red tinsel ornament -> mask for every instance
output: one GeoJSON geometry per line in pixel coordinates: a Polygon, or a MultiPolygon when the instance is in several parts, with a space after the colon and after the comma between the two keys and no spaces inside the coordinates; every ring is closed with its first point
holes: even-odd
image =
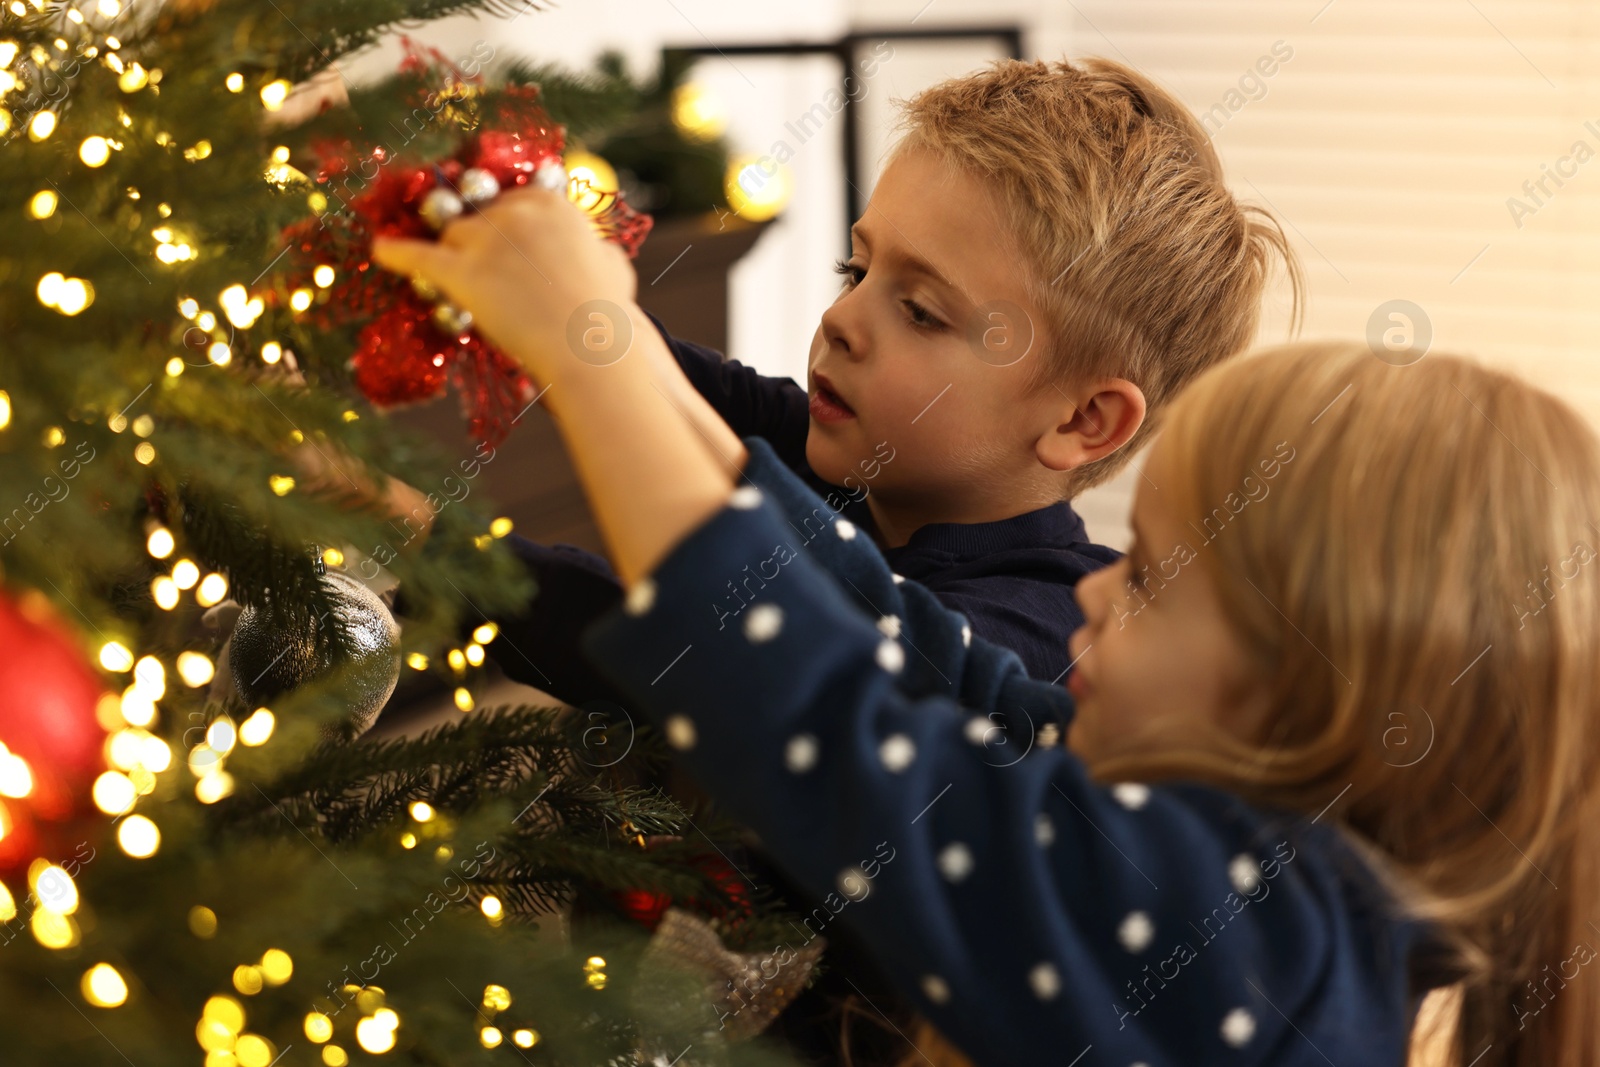
{"type": "MultiPolygon", "coordinates": [[[[323,215],[288,228],[284,237],[296,254],[287,279],[289,289],[309,287],[315,266],[333,264],[337,280],[327,299],[308,310],[306,320],[323,329],[364,321],[350,364],[357,387],[375,406],[386,407],[434,398],[450,383],[457,389],[473,437],[493,445],[501,441],[536,394],[533,384],[515,361],[471,332],[448,334],[432,318],[434,304],[403,279],[371,266],[371,240],[377,235],[432,239],[433,232],[417,213],[424,198],[436,187],[456,188],[463,170],[477,168],[490,172],[504,190],[527,184],[544,161],[561,159],[566,132],[541,107],[538,86],[510,86],[495,92],[484,90],[433,49],[425,54],[408,43],[408,53],[400,69],[430,82],[417,105],[458,124],[468,135],[453,156],[424,165],[401,161],[381,144],[361,153],[348,141],[315,145],[321,164],[314,180],[333,206],[323,215]],[[360,190],[346,201],[340,191],[360,190]]],[[[654,219],[629,207],[617,194],[609,194],[589,211],[598,231],[634,258],[654,219]]]]}
{"type": "Polygon", "coordinates": [[[106,688],[62,627],[42,594],[30,591],[18,601],[0,589],[0,742],[5,750],[0,779],[0,877],[20,876],[35,857],[64,855],[70,824],[93,815],[92,784],[106,768],[104,750],[106,731],[97,721],[96,707],[106,688]]]}

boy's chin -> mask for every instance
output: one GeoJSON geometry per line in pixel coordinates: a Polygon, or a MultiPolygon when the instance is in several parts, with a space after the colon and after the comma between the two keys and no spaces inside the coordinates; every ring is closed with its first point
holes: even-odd
{"type": "Polygon", "coordinates": [[[846,454],[844,443],[839,439],[837,426],[818,426],[814,422],[808,433],[806,443],[806,462],[813,472],[824,481],[834,485],[843,485],[845,479],[855,471],[856,460],[846,454]]]}

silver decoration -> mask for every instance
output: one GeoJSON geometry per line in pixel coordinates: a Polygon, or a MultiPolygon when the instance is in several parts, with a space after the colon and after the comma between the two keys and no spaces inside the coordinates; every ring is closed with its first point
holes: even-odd
{"type": "Polygon", "coordinates": [[[565,193],[569,182],[567,171],[559,159],[552,157],[543,161],[536,169],[534,173],[534,182],[540,187],[555,192],[565,193]]]}
{"type": "Polygon", "coordinates": [[[446,224],[464,213],[466,205],[465,201],[453,191],[444,187],[436,187],[426,194],[418,208],[418,215],[436,232],[442,230],[446,224]]]}
{"type": "Polygon", "coordinates": [[[469,168],[462,173],[457,185],[460,198],[468,204],[475,206],[480,206],[498,196],[501,190],[499,182],[490,171],[479,168],[469,168]]]}
{"type": "MultiPolygon", "coordinates": [[[[342,694],[350,710],[350,721],[357,733],[368,729],[392,694],[400,677],[400,628],[383,600],[357,579],[338,571],[327,571],[321,579],[338,601],[334,610],[351,640],[351,671],[342,694]]],[[[315,638],[317,620],[312,620],[303,632],[285,632],[262,612],[248,606],[238,613],[226,650],[228,663],[238,694],[253,708],[314,680],[332,667],[328,649],[318,656],[315,638]]]]}
{"type": "Polygon", "coordinates": [[[447,302],[442,302],[433,307],[432,320],[442,331],[453,336],[458,336],[471,328],[474,320],[471,312],[447,302]]]}
{"type": "Polygon", "coordinates": [[[656,994],[656,1003],[668,1003],[684,994],[683,978],[698,989],[699,1004],[682,1004],[685,1013],[705,1012],[707,1034],[734,1041],[751,1038],[766,1028],[807,985],[822,956],[826,941],[819,936],[797,948],[785,945],[768,952],[748,953],[729,951],[714,928],[688,910],[670,906],[664,914],[640,961],[639,990],[645,995],[656,994]]]}

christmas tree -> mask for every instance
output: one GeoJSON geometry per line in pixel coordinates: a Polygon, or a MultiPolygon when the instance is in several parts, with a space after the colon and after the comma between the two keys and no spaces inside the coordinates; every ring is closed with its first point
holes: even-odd
{"type": "MultiPolygon", "coordinates": [[[[457,388],[488,442],[528,403],[528,382],[456,324],[424,294],[368,268],[361,252],[379,217],[416,222],[417,181],[468,180],[463,162],[560,142],[539,120],[535,87],[487,84],[469,60],[412,62],[385,83],[345,90],[349,105],[282,120],[306,95],[300,87],[393,27],[472,10],[520,16],[528,7],[467,0],[193,0],[160,6],[11,0],[0,12],[0,308],[0,701],[0,1045],[5,1063],[256,1066],[377,1061],[456,1065],[519,1058],[532,1063],[772,1062],[756,1045],[726,1042],[729,1015],[771,1013],[759,980],[733,987],[772,946],[757,894],[708,856],[721,832],[655,787],[654,739],[626,723],[573,722],[557,708],[485,708],[415,738],[359,738],[393,689],[401,661],[461,684],[497,633],[489,619],[537,593],[500,541],[509,525],[463,507],[438,508],[422,552],[385,504],[389,476],[427,488],[457,473],[430,447],[394,430],[374,405],[457,388]],[[672,911],[673,945],[616,915],[658,920],[668,900],[695,904],[711,928],[672,911]],[[407,591],[403,630],[364,581],[386,572],[407,591]],[[673,946],[700,969],[664,966],[673,946]],[[627,763],[592,756],[632,745],[627,763]]],[[[613,203],[596,225],[635,244],[648,225],[613,203]]]]}

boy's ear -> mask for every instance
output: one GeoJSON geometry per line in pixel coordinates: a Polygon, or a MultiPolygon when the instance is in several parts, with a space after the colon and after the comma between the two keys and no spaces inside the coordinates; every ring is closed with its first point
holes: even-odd
{"type": "Polygon", "coordinates": [[[1114,378],[1086,383],[1067,398],[1065,409],[1036,443],[1036,453],[1040,461],[1051,470],[1068,471],[1109,455],[1127,443],[1143,423],[1146,413],[1146,399],[1139,387],[1124,379],[1114,378]]]}

